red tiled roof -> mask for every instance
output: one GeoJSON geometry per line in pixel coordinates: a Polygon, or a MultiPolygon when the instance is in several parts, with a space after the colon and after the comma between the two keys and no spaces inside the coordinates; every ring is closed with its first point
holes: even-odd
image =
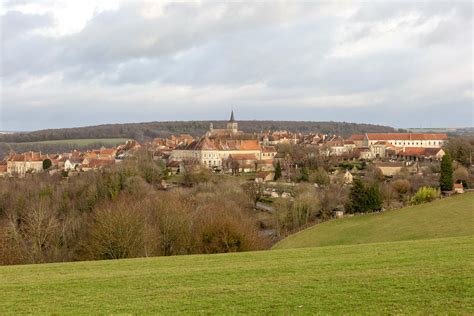
{"type": "Polygon", "coordinates": [[[428,157],[437,155],[442,149],[440,148],[432,148],[412,147],[406,147],[404,151],[402,150],[398,153],[399,155],[404,156],[423,156],[428,157]]]}
{"type": "Polygon", "coordinates": [[[455,183],[454,185],[454,189],[463,189],[464,188],[462,183],[455,183]]]}
{"type": "Polygon", "coordinates": [[[366,137],[362,134],[353,134],[349,139],[349,140],[356,141],[360,141],[364,140],[364,137],[366,137]]]}
{"type": "Polygon", "coordinates": [[[98,168],[111,166],[115,164],[115,159],[91,159],[88,164],[83,167],[90,168],[98,168]]]}
{"type": "Polygon", "coordinates": [[[448,138],[447,134],[425,134],[417,133],[419,134],[413,133],[370,133],[372,134],[367,134],[368,139],[373,140],[429,140],[444,140],[448,139],[448,138]]]}
{"type": "Polygon", "coordinates": [[[101,154],[99,155],[116,155],[114,154],[118,151],[114,148],[104,148],[106,149],[101,149],[99,153],[101,154]]]}
{"type": "Polygon", "coordinates": [[[276,152],[276,148],[273,146],[263,146],[262,148],[262,152],[268,153],[269,152],[276,152]]]}

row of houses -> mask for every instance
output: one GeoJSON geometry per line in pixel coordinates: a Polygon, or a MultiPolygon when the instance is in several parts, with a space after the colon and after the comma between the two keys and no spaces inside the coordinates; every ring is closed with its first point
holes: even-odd
{"type": "Polygon", "coordinates": [[[131,151],[141,147],[136,141],[127,141],[125,144],[111,148],[104,148],[82,152],[75,150],[69,153],[53,154],[43,154],[40,152],[12,153],[4,160],[0,162],[0,176],[15,176],[22,177],[30,173],[38,173],[46,171],[53,173],[60,171],[72,172],[73,171],[86,171],[109,167],[122,160],[131,151]]]}
{"type": "Polygon", "coordinates": [[[371,133],[352,135],[348,140],[336,135],[330,135],[314,133],[309,134],[293,133],[286,131],[265,132],[256,134],[247,134],[239,130],[233,111],[225,129],[214,129],[212,122],[209,129],[202,137],[195,139],[188,135],[183,135],[172,140],[160,140],[159,142],[163,147],[159,154],[173,170],[178,171],[183,161],[193,160],[197,163],[217,171],[241,172],[252,171],[269,171],[273,170],[275,158],[278,158],[276,145],[287,143],[318,147],[324,154],[337,156],[348,155],[354,158],[368,159],[383,158],[390,158],[404,160],[422,160],[426,159],[437,160],[441,159],[444,154],[442,147],[448,139],[447,134],[393,133],[371,133]]]}

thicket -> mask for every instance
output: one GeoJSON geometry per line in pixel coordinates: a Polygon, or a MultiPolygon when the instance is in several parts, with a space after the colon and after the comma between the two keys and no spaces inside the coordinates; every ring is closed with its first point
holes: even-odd
{"type": "Polygon", "coordinates": [[[60,176],[38,175],[17,179],[0,179],[0,264],[13,264],[123,258],[183,254],[229,252],[264,249],[270,247],[270,241],[259,232],[258,222],[254,214],[253,204],[240,185],[232,179],[194,183],[192,187],[163,191],[159,189],[164,173],[163,166],[144,154],[124,162],[109,170],[83,173],[77,176],[64,179],[60,176]]]}

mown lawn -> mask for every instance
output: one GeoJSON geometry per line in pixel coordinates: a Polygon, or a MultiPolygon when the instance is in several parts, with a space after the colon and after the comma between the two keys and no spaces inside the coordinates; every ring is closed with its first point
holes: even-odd
{"type": "Polygon", "coordinates": [[[261,314],[312,314],[317,313],[348,314],[411,314],[415,313],[432,314],[474,314],[474,237],[466,237],[342,246],[282,250],[216,255],[201,255],[106,261],[0,267],[0,314],[116,314],[188,314],[201,313],[224,314],[244,313],[261,314]]]}
{"type": "Polygon", "coordinates": [[[275,249],[351,244],[423,239],[462,236],[474,234],[474,193],[467,193],[429,203],[380,213],[357,216],[334,220],[314,226],[286,238],[274,246],[275,249]]]}

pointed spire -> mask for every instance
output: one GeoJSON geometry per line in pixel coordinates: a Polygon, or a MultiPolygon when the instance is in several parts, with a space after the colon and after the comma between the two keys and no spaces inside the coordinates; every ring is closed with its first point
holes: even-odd
{"type": "Polygon", "coordinates": [[[229,122],[234,122],[235,121],[234,117],[234,113],[232,109],[231,114],[231,116],[229,122]]]}

